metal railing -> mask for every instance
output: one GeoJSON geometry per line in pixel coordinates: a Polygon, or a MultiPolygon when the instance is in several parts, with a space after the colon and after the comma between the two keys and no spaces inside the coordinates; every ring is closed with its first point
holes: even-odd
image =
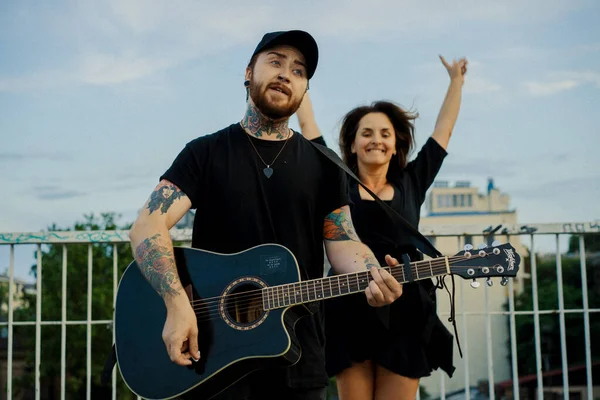
{"type": "MultiPolygon", "coordinates": [[[[505,310],[489,309],[490,289],[484,284],[484,311],[466,311],[464,291],[459,291],[456,311],[461,343],[476,340],[469,334],[468,319],[477,316],[485,318],[488,393],[487,397],[493,400],[496,396],[492,318],[502,315],[508,323],[510,364],[513,398],[519,399],[519,374],[517,362],[517,349],[516,316],[532,315],[534,323],[534,332],[537,398],[544,398],[544,388],[540,315],[557,314],[559,319],[562,371],[568,371],[565,316],[576,312],[583,316],[587,399],[591,400],[593,391],[590,314],[600,312],[599,308],[589,308],[586,256],[580,256],[582,303],[581,309],[565,309],[562,276],[562,254],[560,238],[569,235],[579,235],[579,255],[586,255],[584,234],[600,234],[600,224],[593,222],[581,223],[558,223],[503,225],[492,227],[481,225],[458,225],[422,226],[419,231],[437,241],[447,237],[455,241],[454,249],[461,249],[466,237],[488,237],[493,234],[497,239],[504,238],[508,241],[519,239],[528,240],[530,256],[530,274],[526,274],[522,264],[519,274],[523,274],[520,285],[523,290],[523,277],[530,281],[533,303],[532,310],[520,311],[515,308],[515,283],[509,280],[505,310]],[[555,247],[558,307],[554,309],[540,309],[538,302],[538,281],[536,259],[536,244],[538,240],[547,240],[548,235],[555,238],[555,247]]],[[[55,232],[21,233],[0,233],[0,245],[9,247],[8,293],[13,294],[15,290],[15,247],[25,245],[36,245],[35,320],[15,321],[14,316],[16,299],[14,295],[8,296],[7,321],[0,323],[7,331],[6,398],[13,399],[14,328],[20,326],[31,326],[35,327],[34,391],[36,400],[41,398],[42,327],[60,326],[60,399],[66,398],[67,327],[76,325],[86,328],[86,398],[90,400],[92,393],[92,328],[99,326],[112,327],[112,319],[93,319],[92,307],[93,275],[94,268],[93,247],[96,243],[110,244],[112,250],[112,277],[113,305],[116,296],[120,265],[124,262],[119,259],[117,248],[129,243],[128,231],[61,231],[55,232]],[[70,246],[74,244],[87,244],[87,318],[83,320],[68,320],[67,315],[67,274],[70,246]],[[42,248],[48,245],[62,246],[61,299],[61,315],[59,320],[42,320],[42,275],[44,263],[42,248]]],[[[464,346],[464,356],[458,369],[463,369],[464,398],[470,398],[472,385],[469,345],[464,346]]],[[[171,230],[172,240],[187,243],[191,242],[191,229],[171,230]]],[[[445,400],[448,387],[447,377],[439,373],[439,397],[445,400]]],[[[562,386],[564,398],[568,399],[570,386],[568,373],[563,373],[562,386]]],[[[117,368],[112,372],[112,399],[117,398],[117,368]]],[[[466,286],[461,279],[459,287],[466,286]]]]}

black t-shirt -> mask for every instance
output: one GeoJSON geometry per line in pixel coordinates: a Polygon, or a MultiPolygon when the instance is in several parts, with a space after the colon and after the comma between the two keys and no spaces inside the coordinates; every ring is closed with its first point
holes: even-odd
{"type": "MultiPolygon", "coordinates": [[[[387,177],[394,190],[393,199],[385,202],[417,229],[420,218],[420,210],[428,190],[440,169],[447,152],[433,139],[429,138],[413,161],[409,162],[404,169],[390,166],[387,177]]],[[[412,262],[422,259],[422,254],[414,248],[406,236],[398,233],[402,228],[394,224],[379,204],[372,200],[363,200],[360,196],[357,181],[350,181],[351,212],[354,225],[359,237],[374,253],[380,264],[385,265],[385,255],[389,254],[401,261],[402,254],[408,254],[412,262]]],[[[404,284],[403,295],[390,306],[380,308],[376,311],[385,322],[393,329],[404,334],[415,336],[423,336],[423,332],[429,332],[436,321],[433,284],[429,278],[413,284],[404,284]]],[[[312,140],[319,144],[326,144],[321,137],[312,140]]]]}
{"type": "MultiPolygon", "coordinates": [[[[413,161],[409,162],[404,169],[390,167],[387,176],[388,181],[394,189],[394,197],[386,202],[408,221],[414,228],[418,227],[420,219],[420,210],[425,199],[426,193],[440,169],[447,152],[433,139],[429,138],[413,161]]],[[[385,212],[374,201],[361,199],[357,183],[353,181],[350,188],[350,192],[352,203],[352,214],[354,225],[361,240],[371,247],[377,257],[381,262],[386,253],[393,254],[397,257],[404,253],[408,253],[413,261],[423,257],[407,240],[398,242],[391,240],[398,237],[396,233],[399,227],[395,226],[385,212]]]]}
{"type": "MultiPolygon", "coordinates": [[[[310,142],[296,132],[290,137],[276,160],[272,163],[285,141],[269,141],[252,138],[236,123],[222,130],[189,142],[162,177],[177,185],[190,199],[196,211],[192,241],[192,247],[223,253],[235,253],[263,243],[278,243],[290,249],[297,259],[303,280],[323,277],[323,219],[333,211],[349,203],[347,181],[344,173],[318,152],[310,142]],[[263,173],[264,165],[251,145],[250,139],[264,161],[272,164],[273,174],[269,179],[263,173]]],[[[296,324],[296,332],[303,351],[301,359],[296,365],[287,369],[285,373],[288,385],[295,387],[318,387],[327,384],[323,351],[324,341],[322,312],[303,318],[296,324]]]]}

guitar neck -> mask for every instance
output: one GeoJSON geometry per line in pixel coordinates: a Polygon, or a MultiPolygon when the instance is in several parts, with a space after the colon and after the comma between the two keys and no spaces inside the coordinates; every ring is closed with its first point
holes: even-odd
{"type": "MultiPolygon", "coordinates": [[[[367,270],[359,272],[343,274],[322,278],[275,286],[262,289],[263,305],[264,310],[271,310],[321,300],[348,295],[364,291],[372,279],[371,273],[367,270]]],[[[406,269],[404,265],[383,267],[400,283],[404,283],[450,274],[450,266],[452,262],[447,256],[434,259],[414,262],[410,263],[410,269],[406,269]]]]}

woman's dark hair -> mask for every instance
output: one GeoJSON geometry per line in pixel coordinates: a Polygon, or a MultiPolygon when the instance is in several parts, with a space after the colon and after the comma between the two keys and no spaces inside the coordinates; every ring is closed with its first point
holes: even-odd
{"type": "Polygon", "coordinates": [[[393,155],[390,161],[390,170],[401,169],[407,166],[408,157],[414,146],[414,121],[419,114],[406,111],[399,106],[391,102],[385,101],[377,101],[370,105],[358,107],[347,113],[343,119],[339,139],[339,144],[344,162],[350,167],[353,172],[358,173],[357,155],[351,152],[351,146],[355,139],[360,120],[366,115],[372,113],[383,113],[388,117],[394,128],[396,140],[396,155],[393,155]]]}

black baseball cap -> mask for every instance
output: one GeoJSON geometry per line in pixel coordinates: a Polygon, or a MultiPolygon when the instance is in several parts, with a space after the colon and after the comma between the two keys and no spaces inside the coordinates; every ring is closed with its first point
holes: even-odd
{"type": "Polygon", "coordinates": [[[252,57],[261,52],[270,48],[280,45],[287,45],[295,48],[302,53],[305,59],[307,69],[308,79],[311,79],[316,69],[318,61],[318,47],[314,38],[307,32],[299,30],[292,30],[288,31],[279,31],[267,33],[265,34],[252,55],[252,57]]]}

